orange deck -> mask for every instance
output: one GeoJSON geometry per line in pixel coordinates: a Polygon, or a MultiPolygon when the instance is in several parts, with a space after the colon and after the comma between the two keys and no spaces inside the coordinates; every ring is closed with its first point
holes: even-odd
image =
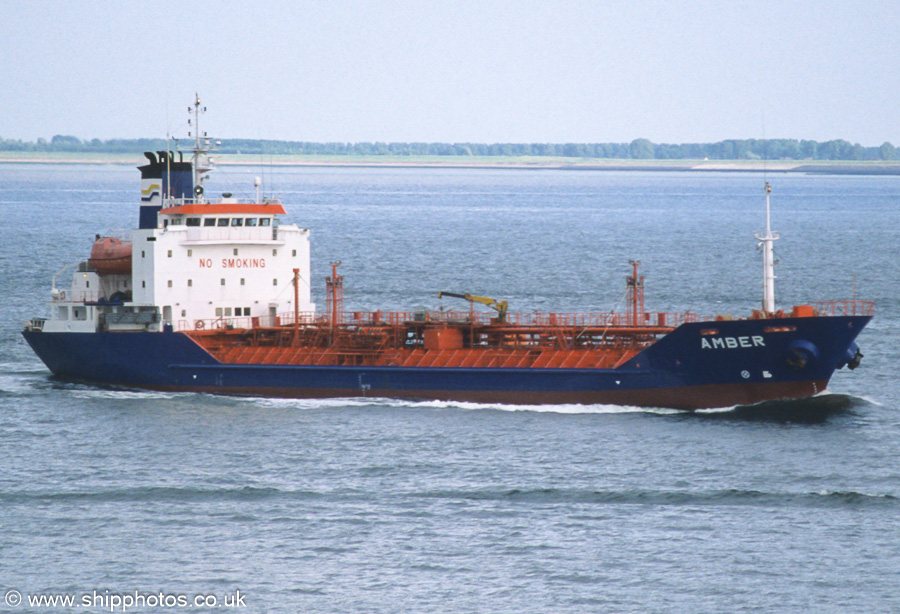
{"type": "MultiPolygon", "coordinates": [[[[270,323],[259,317],[210,320],[192,330],[186,326],[178,327],[221,362],[228,364],[474,368],[616,368],[683,323],[705,321],[713,323],[726,317],[702,318],[692,313],[644,313],[631,311],[621,314],[510,313],[502,320],[483,313],[446,311],[430,312],[342,312],[332,309],[328,315],[302,314],[283,314],[270,323]]],[[[790,315],[796,317],[824,314],[870,314],[875,310],[869,301],[835,301],[814,303],[814,307],[797,306],[790,315]]],[[[776,320],[790,316],[780,313],[761,315],[776,320]]]]}
{"type": "Polygon", "coordinates": [[[333,326],[330,318],[310,318],[306,321],[275,326],[251,326],[236,329],[233,324],[187,332],[192,338],[222,362],[230,364],[391,366],[406,367],[479,368],[616,368],[672,329],[664,315],[648,314],[644,321],[656,323],[635,325],[617,316],[593,316],[565,314],[512,314],[508,321],[448,312],[427,315],[387,312],[361,313],[343,314],[333,326]]]}

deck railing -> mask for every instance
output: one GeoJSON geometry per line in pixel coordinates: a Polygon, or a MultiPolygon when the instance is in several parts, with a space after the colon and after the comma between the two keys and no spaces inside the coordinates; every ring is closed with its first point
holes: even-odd
{"type": "Polygon", "coordinates": [[[819,315],[838,316],[874,316],[874,302],[870,301],[856,300],[839,300],[837,301],[827,301],[813,302],[811,304],[819,315]]]}
{"type": "MultiPolygon", "coordinates": [[[[691,312],[677,313],[644,313],[637,323],[633,321],[633,314],[609,313],[548,313],[542,312],[520,313],[507,313],[502,323],[496,313],[444,310],[440,311],[350,311],[341,313],[336,324],[340,326],[362,327],[369,326],[397,326],[410,323],[433,324],[462,324],[476,326],[496,326],[558,328],[576,328],[632,327],[670,329],[685,323],[703,320],[698,315],[691,312]]],[[[275,316],[262,316],[220,317],[190,321],[183,319],[177,322],[177,330],[224,330],[294,326],[294,312],[286,312],[275,316]]],[[[308,312],[300,312],[298,326],[330,326],[333,322],[328,314],[308,312]]]]}
{"type": "Polygon", "coordinates": [[[54,303],[75,303],[96,302],[99,297],[98,291],[78,290],[74,291],[70,290],[59,290],[55,296],[51,296],[54,303]]]}
{"type": "MultiPolygon", "coordinates": [[[[419,323],[426,325],[450,324],[454,325],[528,327],[571,329],[622,328],[671,329],[686,323],[716,320],[712,317],[702,317],[692,312],[651,312],[640,315],[635,323],[633,314],[611,313],[507,313],[504,322],[500,322],[496,313],[444,310],[440,311],[353,311],[341,313],[335,325],[347,327],[396,326],[419,323]]],[[[294,326],[294,312],[287,312],[274,316],[261,316],[221,317],[193,320],[180,319],[176,324],[176,330],[235,330],[294,326]]],[[[842,300],[838,301],[822,301],[810,303],[818,316],[874,316],[874,305],[873,301],[842,300]]],[[[332,326],[332,321],[328,313],[300,312],[297,326],[332,326]]],[[[96,293],[78,291],[77,296],[62,295],[54,301],[69,303],[96,300],[96,293]]]]}

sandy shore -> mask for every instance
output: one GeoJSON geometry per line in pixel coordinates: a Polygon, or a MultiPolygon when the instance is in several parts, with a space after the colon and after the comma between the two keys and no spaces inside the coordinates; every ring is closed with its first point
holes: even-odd
{"type": "MultiPolygon", "coordinates": [[[[779,160],[775,161],[743,160],[652,160],[528,157],[524,156],[496,157],[446,156],[276,156],[221,154],[214,156],[217,165],[325,167],[500,169],[544,169],[614,171],[683,171],[728,172],[785,172],[894,175],[900,173],[900,162],[812,161],[779,160]]],[[[147,161],[142,155],[81,153],[61,154],[10,152],[0,152],[0,164],[57,164],[142,165],[147,161]]]]}

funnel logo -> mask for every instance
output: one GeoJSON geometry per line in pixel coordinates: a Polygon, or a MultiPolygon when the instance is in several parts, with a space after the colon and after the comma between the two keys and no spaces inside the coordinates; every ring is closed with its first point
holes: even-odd
{"type": "Polygon", "coordinates": [[[141,202],[148,202],[152,200],[152,199],[161,195],[161,184],[157,183],[152,183],[145,189],[141,190],[141,202]]]}

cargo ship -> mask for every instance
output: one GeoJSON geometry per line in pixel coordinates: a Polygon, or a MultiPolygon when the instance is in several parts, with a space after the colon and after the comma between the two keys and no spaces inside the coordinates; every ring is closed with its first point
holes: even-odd
{"type": "Polygon", "coordinates": [[[874,303],[860,300],[822,301],[780,309],[775,306],[773,242],[779,238],[770,226],[769,183],[765,183],[766,229],[756,236],[763,253],[763,301],[744,318],[646,311],[643,278],[635,261],[625,277],[627,299],[624,313],[513,313],[502,300],[460,292],[438,293],[460,301],[460,310],[384,311],[344,311],[344,281],[335,262],[325,282],[326,307],[318,312],[310,297],[310,230],[281,221],[286,212],[280,201],[259,197],[259,181],[252,203],[226,194],[212,200],[204,192],[214,146],[199,126],[203,108],[198,97],[190,108],[195,141],[188,160],[181,151],[148,152],[142,167],[138,228],[127,237],[97,237],[88,260],[75,262],[71,286],[59,290],[53,277],[49,317],[30,319],[22,335],[54,375],[83,381],[145,389],[296,398],[372,397],[508,404],[606,404],[694,409],[748,405],[770,400],[804,398],[823,392],[836,369],[857,367],[862,357],[856,338],[874,315],[874,303]]]}

